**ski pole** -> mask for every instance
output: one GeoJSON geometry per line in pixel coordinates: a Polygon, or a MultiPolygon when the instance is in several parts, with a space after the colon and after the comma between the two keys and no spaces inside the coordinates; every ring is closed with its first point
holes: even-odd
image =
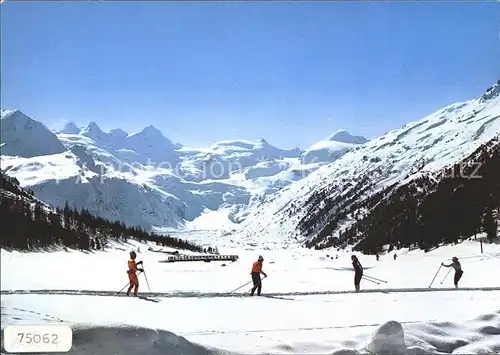
{"type": "Polygon", "coordinates": [[[143,271],[144,276],[145,278],[146,284],[148,288],[149,293],[151,293],[151,291],[148,281],[145,271],[143,271]]]}
{"type": "Polygon", "coordinates": [[[443,284],[443,283],[450,273],[452,269],[450,268],[443,279],[442,278],[441,284],[443,284]]]}
{"type": "Polygon", "coordinates": [[[159,300],[158,297],[152,295],[152,294],[149,284],[145,271],[143,271],[144,276],[145,278],[146,284],[148,288],[149,293],[153,296],[152,297],[156,299],[157,300],[159,300]]]}
{"type": "Polygon", "coordinates": [[[380,285],[380,283],[376,281],[369,278],[367,278],[364,276],[361,277],[368,281],[374,283],[378,285],[380,285]]]}
{"type": "Polygon", "coordinates": [[[232,291],[231,291],[227,293],[232,293],[242,288],[251,283],[253,282],[251,281],[250,281],[246,283],[245,284],[237,288],[232,291]]]}
{"type": "Polygon", "coordinates": [[[119,294],[120,293],[128,286],[129,286],[129,283],[127,283],[121,290],[115,293],[115,295],[119,294]]]}
{"type": "Polygon", "coordinates": [[[387,283],[387,281],[377,278],[367,275],[363,275],[364,277],[369,278],[373,280],[375,280],[381,282],[387,283]]]}
{"type": "Polygon", "coordinates": [[[384,283],[387,283],[387,281],[383,280],[373,277],[372,276],[364,275],[365,278],[370,278],[370,279],[384,283]]]}
{"type": "Polygon", "coordinates": [[[438,269],[436,273],[429,286],[430,289],[432,285],[439,272],[442,267],[442,264],[441,264],[438,269]]]}

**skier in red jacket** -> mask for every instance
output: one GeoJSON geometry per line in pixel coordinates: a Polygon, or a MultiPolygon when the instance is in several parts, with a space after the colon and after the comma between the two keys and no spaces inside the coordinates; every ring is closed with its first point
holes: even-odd
{"type": "Polygon", "coordinates": [[[252,297],[257,289],[257,295],[260,296],[261,294],[262,285],[262,281],[260,275],[261,274],[263,274],[267,278],[267,274],[263,271],[262,270],[262,264],[264,260],[262,256],[259,256],[258,260],[257,261],[253,263],[251,273],[253,284],[254,285],[251,291],[251,295],[252,297]]]}
{"type": "Polygon", "coordinates": [[[136,257],[136,253],[132,250],[130,253],[130,259],[128,262],[128,271],[127,271],[129,279],[130,285],[127,291],[127,296],[129,296],[131,291],[133,287],[134,289],[134,296],[137,297],[138,293],[139,283],[137,273],[137,271],[142,272],[145,270],[138,268],[138,265],[140,265],[144,263],[141,261],[137,262],[135,261],[136,257]]]}

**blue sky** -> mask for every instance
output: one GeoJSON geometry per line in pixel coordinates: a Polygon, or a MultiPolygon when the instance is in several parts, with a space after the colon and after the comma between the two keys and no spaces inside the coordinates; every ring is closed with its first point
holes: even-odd
{"type": "Polygon", "coordinates": [[[94,119],[104,130],[119,127],[132,133],[151,123],[174,141],[193,146],[204,146],[223,139],[258,139],[263,137],[273,144],[285,148],[306,147],[343,127],[354,134],[373,138],[453,102],[467,100],[480,94],[500,77],[500,60],[498,3],[370,2],[252,2],[186,3],[164,2],[7,2],[2,4],[2,77],[1,104],[4,109],[18,108],[51,127],[59,127],[69,119],[83,125],[94,119]]]}

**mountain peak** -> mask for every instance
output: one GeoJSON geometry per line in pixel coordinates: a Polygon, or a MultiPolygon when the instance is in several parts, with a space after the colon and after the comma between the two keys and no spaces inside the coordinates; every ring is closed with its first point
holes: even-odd
{"type": "Polygon", "coordinates": [[[91,121],[91,123],[90,121],[87,127],[91,128],[92,129],[97,129],[101,130],[100,129],[96,122],[95,121],[91,121]]]}
{"type": "Polygon", "coordinates": [[[485,93],[482,95],[481,100],[482,102],[487,101],[497,97],[500,95],[500,80],[497,80],[497,81],[494,85],[487,89],[485,93]]]}
{"type": "Polygon", "coordinates": [[[72,134],[77,134],[81,131],[80,130],[74,122],[70,121],[71,122],[67,122],[62,130],[57,133],[72,134]]]}
{"type": "Polygon", "coordinates": [[[149,150],[153,147],[157,147],[154,149],[162,149],[173,150],[179,148],[162,134],[163,133],[151,124],[143,129],[139,132],[128,136],[127,139],[130,145],[130,148],[137,151],[152,153],[156,154],[158,152],[149,150]]]}
{"type": "Polygon", "coordinates": [[[162,133],[162,132],[152,125],[148,125],[148,126],[144,128],[141,132],[142,133],[149,136],[158,136],[164,137],[162,133]]]}
{"type": "Polygon", "coordinates": [[[102,132],[102,131],[95,121],[90,121],[87,126],[84,128],[82,130],[83,133],[88,132],[102,132]]]}
{"type": "Polygon", "coordinates": [[[347,130],[342,129],[335,132],[329,136],[326,140],[330,141],[334,141],[343,143],[362,144],[367,142],[368,141],[365,137],[361,136],[354,136],[350,134],[347,130]]]}
{"type": "Polygon", "coordinates": [[[10,111],[2,111],[2,122],[0,132],[0,141],[2,142],[1,151],[1,155],[18,156],[29,158],[32,157],[62,153],[65,149],[54,133],[47,128],[44,124],[33,119],[19,110],[14,110],[10,111]]]}
{"type": "Polygon", "coordinates": [[[367,142],[368,141],[365,137],[359,136],[353,136],[345,130],[341,129],[332,134],[325,139],[315,143],[303,153],[302,160],[305,164],[322,162],[320,163],[328,163],[338,159],[344,155],[347,152],[356,146],[367,142]]]}
{"type": "Polygon", "coordinates": [[[2,109],[0,114],[1,118],[4,118],[8,116],[9,115],[15,114],[22,113],[20,110],[16,109],[12,110],[2,109]]]}
{"type": "Polygon", "coordinates": [[[87,126],[80,131],[80,134],[95,140],[100,140],[104,138],[104,137],[108,135],[100,129],[100,128],[95,121],[91,121],[87,126]]]}
{"type": "Polygon", "coordinates": [[[92,134],[100,133],[104,133],[95,121],[90,121],[88,125],[84,128],[82,130],[82,134],[89,133],[94,133],[92,134]]]}

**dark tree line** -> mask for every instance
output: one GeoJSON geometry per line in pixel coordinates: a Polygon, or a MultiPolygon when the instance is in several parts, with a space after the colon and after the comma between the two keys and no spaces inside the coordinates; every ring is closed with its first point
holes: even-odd
{"type": "MultiPolygon", "coordinates": [[[[345,194],[343,199],[337,198],[328,200],[335,188],[314,194],[308,203],[314,203],[319,207],[308,210],[316,212],[307,214],[299,225],[303,234],[316,235],[305,246],[318,248],[354,246],[355,250],[374,254],[381,251],[384,244],[393,247],[417,247],[427,250],[437,247],[440,243],[451,243],[474,236],[478,233],[485,232],[490,240],[496,239],[500,206],[500,143],[497,138],[478,148],[475,152],[461,162],[430,176],[423,176],[403,186],[394,185],[354,204],[352,192],[345,194]],[[339,223],[347,217],[355,220],[347,229],[332,236],[339,223]],[[360,208],[366,211],[362,216],[359,212],[360,208]]],[[[370,181],[366,180],[364,187],[359,191],[365,191],[370,181]]]]}
{"type": "Polygon", "coordinates": [[[184,240],[167,236],[161,236],[147,231],[139,227],[127,227],[123,222],[111,221],[93,215],[85,209],[79,210],[70,207],[67,202],[63,209],[58,208],[54,210],[51,206],[46,205],[33,197],[33,192],[21,189],[17,180],[0,173],[0,191],[1,195],[0,208],[0,246],[4,248],[10,248],[22,250],[31,250],[59,245],[82,250],[99,249],[103,248],[107,240],[126,241],[130,238],[144,242],[149,240],[159,245],[200,252],[204,251],[202,247],[184,240]]]}

